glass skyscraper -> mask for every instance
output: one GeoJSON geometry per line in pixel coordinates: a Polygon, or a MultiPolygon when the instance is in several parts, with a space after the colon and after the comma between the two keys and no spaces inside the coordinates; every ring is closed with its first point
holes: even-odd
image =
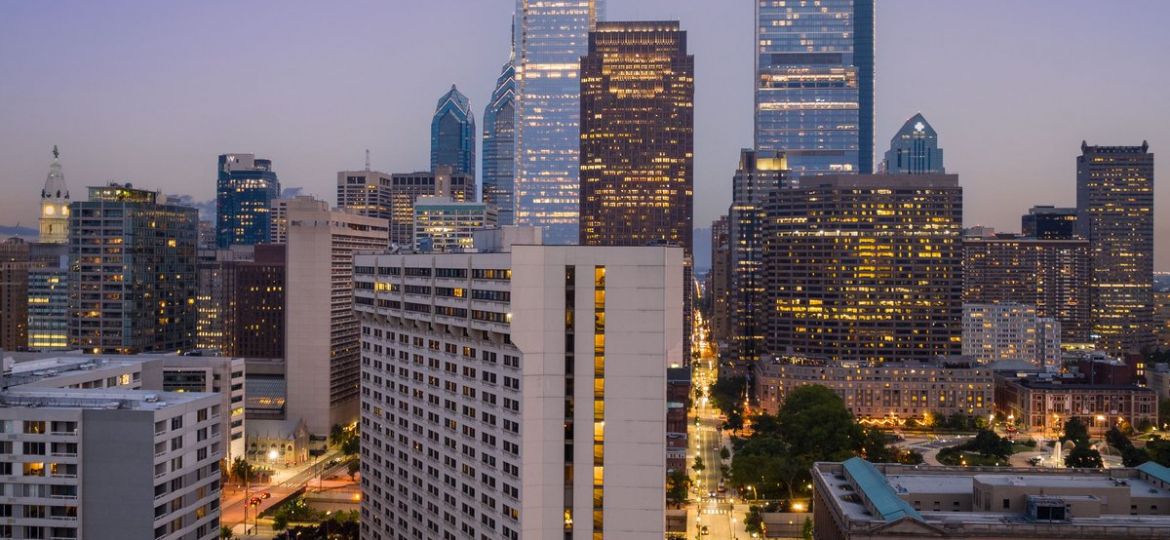
{"type": "Polygon", "coordinates": [[[905,122],[891,140],[890,148],[886,153],[882,165],[883,172],[890,174],[940,174],[945,172],[943,162],[943,150],[939,148],[937,133],[921,113],[917,113],[905,122]]]}
{"type": "Polygon", "coordinates": [[[450,90],[438,100],[431,125],[431,172],[435,171],[438,166],[450,166],[455,174],[475,175],[475,134],[476,130],[474,116],[468,99],[453,84],[450,90]]]}
{"type": "Polygon", "coordinates": [[[515,127],[516,95],[515,70],[512,59],[504,65],[489,102],[485,109],[483,119],[483,149],[482,166],[483,202],[498,206],[498,222],[501,226],[514,224],[515,127]]]}
{"type": "Polygon", "coordinates": [[[755,149],[784,151],[793,176],[871,172],[873,168],[874,26],[874,0],[819,0],[815,1],[761,1],[756,3],[755,111],[754,126],[755,149]]]}
{"type": "Polygon", "coordinates": [[[217,219],[216,238],[217,248],[226,248],[232,245],[251,245],[266,242],[268,237],[271,202],[280,197],[280,187],[277,175],[272,169],[271,160],[257,159],[254,154],[225,154],[218,157],[217,203],[217,219]]]}
{"type": "Polygon", "coordinates": [[[543,227],[545,244],[572,244],[578,241],[579,191],[578,169],[580,105],[579,70],[581,57],[587,54],[589,32],[600,17],[602,0],[517,0],[515,18],[517,101],[515,199],[515,222],[519,225],[543,227]]]}

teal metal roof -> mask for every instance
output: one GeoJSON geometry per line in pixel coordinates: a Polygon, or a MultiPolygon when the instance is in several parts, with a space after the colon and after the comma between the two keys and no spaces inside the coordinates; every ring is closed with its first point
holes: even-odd
{"type": "Polygon", "coordinates": [[[908,503],[899,497],[887,481],[884,475],[870,463],[858,457],[854,457],[844,462],[843,466],[849,476],[856,484],[858,488],[884,521],[888,522],[907,517],[922,521],[922,516],[908,503]]]}
{"type": "Polygon", "coordinates": [[[1137,467],[1138,470],[1163,482],[1170,484],[1170,469],[1157,463],[1152,461],[1149,461],[1137,467]]]}

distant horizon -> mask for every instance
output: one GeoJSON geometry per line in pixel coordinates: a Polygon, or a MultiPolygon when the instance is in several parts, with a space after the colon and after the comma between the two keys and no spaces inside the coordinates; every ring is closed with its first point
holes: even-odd
{"type": "MultiPolygon", "coordinates": [[[[391,173],[429,168],[429,123],[435,100],[454,84],[468,96],[479,122],[501,66],[508,60],[513,0],[408,2],[355,1],[340,8],[305,2],[179,3],[115,0],[100,3],[69,0],[51,3],[12,3],[0,21],[0,119],[0,190],[0,222],[36,227],[36,199],[48,169],[52,145],[59,144],[65,177],[77,201],[88,187],[115,179],[200,202],[214,199],[216,155],[248,152],[270,159],[283,184],[334,202],[336,171],[363,168],[365,149],[371,150],[372,168],[391,173]]],[[[875,163],[905,120],[920,111],[937,130],[949,173],[957,173],[964,188],[964,226],[983,224],[1005,232],[1019,232],[1019,216],[1035,205],[1075,206],[1075,161],[1082,139],[1096,145],[1138,145],[1147,140],[1155,154],[1170,146],[1170,111],[1161,95],[1170,84],[1164,51],[1169,50],[1170,1],[1138,0],[1103,4],[1086,0],[1019,2],[992,0],[977,3],[888,0],[877,5],[875,163]]],[[[695,227],[702,230],[726,210],[739,149],[751,146],[753,4],[749,1],[726,3],[717,11],[701,0],[608,0],[607,20],[680,20],[696,64],[695,227]]],[[[1156,269],[1170,271],[1170,190],[1156,189],[1156,269]]]]}

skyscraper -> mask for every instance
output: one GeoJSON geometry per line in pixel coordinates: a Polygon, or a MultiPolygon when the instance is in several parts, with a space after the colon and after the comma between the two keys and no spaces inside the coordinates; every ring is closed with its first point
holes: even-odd
{"type": "Polygon", "coordinates": [[[250,245],[265,242],[269,232],[269,214],[272,201],[279,198],[281,190],[277,175],[272,169],[271,160],[255,158],[254,154],[223,154],[218,157],[216,246],[226,248],[232,245],[250,245]]]}
{"type": "Polygon", "coordinates": [[[476,197],[474,176],[464,173],[453,173],[450,165],[440,165],[433,171],[421,171],[410,173],[395,173],[391,175],[374,171],[342,172],[338,174],[337,200],[338,207],[363,216],[388,219],[390,243],[402,246],[412,246],[414,242],[414,203],[421,196],[446,196],[457,202],[473,202],[476,197]]]}
{"type": "Polygon", "coordinates": [[[59,151],[55,145],[52,152],[53,158],[48,175],[41,193],[41,211],[39,219],[39,239],[40,243],[63,244],[68,242],[69,194],[59,159],[59,151]]]}
{"type": "Polygon", "coordinates": [[[492,205],[480,202],[457,202],[446,196],[425,196],[418,199],[414,205],[414,248],[420,251],[443,252],[464,250],[472,247],[473,235],[474,231],[497,227],[497,217],[496,208],[492,205]]]}
{"type": "Polygon", "coordinates": [[[962,302],[962,252],[960,242],[962,215],[962,192],[956,175],[840,175],[801,180],[801,187],[775,190],[768,201],[764,266],[768,269],[769,329],[766,342],[768,353],[812,355],[832,360],[882,361],[899,360],[923,360],[960,353],[962,302]]]}
{"type": "Polygon", "coordinates": [[[885,154],[882,169],[886,174],[938,174],[945,173],[943,161],[943,151],[938,145],[938,137],[936,131],[926,120],[921,113],[917,113],[906,121],[890,141],[890,148],[885,154]]]}
{"type": "Polygon", "coordinates": [[[27,330],[29,269],[31,265],[29,244],[22,239],[13,237],[0,243],[0,349],[22,349],[27,346],[27,330]]]}
{"type": "Polygon", "coordinates": [[[287,418],[293,420],[303,419],[311,434],[328,434],[334,424],[349,424],[357,418],[360,359],[360,330],[354,310],[353,256],[356,251],[384,251],[388,246],[387,220],[330,209],[326,203],[310,197],[298,197],[287,204],[288,227],[287,231],[285,285],[285,346],[287,393],[287,418]]]}
{"type": "Polygon", "coordinates": [[[1100,348],[1113,353],[1136,352],[1154,343],[1153,324],[1154,186],[1154,155],[1148,151],[1148,143],[1138,146],[1092,146],[1082,143],[1082,155],[1077,157],[1077,223],[1080,235],[1090,241],[1092,278],[1091,288],[1092,326],[1100,348]]]}
{"type": "Polygon", "coordinates": [[[195,345],[196,316],[196,243],[198,211],[194,208],[158,202],[159,193],[134,188],[129,184],[112,184],[89,188],[89,200],[71,204],[69,264],[76,269],[69,273],[70,319],[70,339],[73,346],[90,351],[126,354],[154,351],[160,352],[190,349],[195,345]]]}
{"type": "Polygon", "coordinates": [[[764,324],[765,316],[762,312],[765,308],[764,226],[767,220],[765,205],[773,191],[788,186],[786,156],[781,152],[743,149],[733,181],[733,200],[728,213],[729,279],[728,300],[730,348],[726,357],[745,367],[761,359],[766,331],[764,324]]]}
{"type": "Polygon", "coordinates": [[[600,22],[589,36],[588,54],[581,59],[580,218],[580,243],[584,245],[678,245],[691,255],[693,190],[694,78],[693,56],[686,53],[686,34],[675,21],[652,21],[644,22],[600,22]]]}
{"type": "Polygon", "coordinates": [[[431,125],[431,170],[435,171],[438,166],[451,166],[454,173],[475,176],[475,139],[476,129],[474,115],[468,99],[453,84],[448,92],[438,99],[431,125]]]}
{"type": "Polygon", "coordinates": [[[1077,208],[1059,208],[1052,206],[1037,205],[1030,208],[1028,213],[1021,216],[1021,229],[1024,236],[1042,239],[1072,239],[1078,237],[1077,208]]]}
{"type": "Polygon", "coordinates": [[[755,148],[759,150],[777,150],[786,152],[794,178],[810,175],[871,172],[873,168],[874,36],[874,0],[820,0],[793,2],[756,2],[755,45],[755,148]]]}
{"type": "Polygon", "coordinates": [[[730,339],[730,252],[728,216],[721,216],[711,224],[711,267],[707,279],[708,283],[706,292],[709,298],[711,313],[709,323],[712,341],[720,343],[730,339]]]}
{"type": "Polygon", "coordinates": [[[483,202],[495,205],[498,210],[498,219],[501,226],[513,225],[514,221],[514,189],[516,137],[515,129],[516,111],[516,84],[514,58],[504,65],[489,102],[484,111],[483,124],[482,189],[483,202]]]}
{"type": "Polygon", "coordinates": [[[551,244],[572,244],[578,241],[579,189],[578,172],[580,103],[578,75],[581,57],[588,52],[588,34],[600,17],[602,0],[516,0],[514,39],[516,46],[517,107],[516,126],[515,224],[544,227],[544,242],[551,244]]]}

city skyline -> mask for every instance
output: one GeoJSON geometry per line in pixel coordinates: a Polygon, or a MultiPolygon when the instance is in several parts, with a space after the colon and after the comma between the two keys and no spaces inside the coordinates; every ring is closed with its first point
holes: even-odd
{"type": "MultiPolygon", "coordinates": [[[[387,5],[368,4],[337,14],[301,7],[277,11],[264,2],[233,8],[241,16],[224,21],[215,11],[180,5],[140,10],[141,3],[14,5],[0,27],[0,72],[10,75],[0,93],[0,116],[8,119],[0,130],[0,189],[13,195],[0,200],[5,225],[35,226],[35,209],[29,202],[42,184],[52,145],[59,143],[73,189],[103,184],[112,179],[208,201],[216,188],[209,158],[228,151],[254,152],[281,164],[282,183],[328,198],[336,171],[358,169],[368,147],[376,168],[391,173],[424,169],[429,160],[428,126],[435,96],[456,83],[476,108],[487,103],[502,60],[508,57],[513,1],[387,5]],[[408,49],[430,23],[441,23],[460,36],[413,55],[386,55],[387,50],[408,49]],[[245,23],[255,38],[249,47],[207,41],[205,29],[212,25],[229,30],[245,23]],[[221,61],[230,50],[235,62],[254,71],[248,88],[210,82],[234,64],[221,61]],[[283,39],[297,33],[340,34],[324,48],[283,39]],[[248,108],[252,119],[225,130],[217,116],[248,108]],[[340,88],[331,81],[354,76],[363,83],[340,88]],[[273,24],[258,28],[246,22],[264,16],[273,24]],[[388,31],[363,32],[364,25],[389,27],[388,31]],[[400,82],[394,73],[413,73],[409,82],[400,82]]],[[[1170,73],[1147,69],[1170,39],[1158,33],[1158,22],[1170,14],[1170,4],[1133,1],[1091,18],[1074,3],[1011,4],[1012,19],[1001,18],[1009,3],[951,4],[901,0],[877,3],[875,148],[882,149],[904,120],[921,111],[939,131],[950,171],[962,174],[966,195],[966,225],[983,224],[1018,232],[1018,216],[1035,204],[1072,205],[1075,200],[1075,170],[1070,163],[1083,139],[1092,145],[1138,145],[1146,139],[1155,155],[1170,141],[1170,113],[1156,107],[1156,92],[1170,81],[1170,73]],[[1028,22],[1037,17],[1055,18],[1052,30],[1036,28],[1028,22]],[[985,42],[983,28],[997,26],[996,41],[985,42]],[[1100,77],[1093,64],[1126,77],[1100,77]]],[[[730,200],[731,183],[739,148],[752,145],[752,3],[732,3],[713,14],[699,1],[670,1],[607,2],[607,20],[679,19],[690,35],[696,60],[696,225],[713,222],[730,200]]],[[[1163,239],[1156,252],[1156,269],[1170,271],[1170,250],[1163,239]]],[[[1155,225],[1158,238],[1170,238],[1170,221],[1162,217],[1155,225]]],[[[1168,204],[1165,190],[1157,190],[1158,205],[1168,204]]]]}

